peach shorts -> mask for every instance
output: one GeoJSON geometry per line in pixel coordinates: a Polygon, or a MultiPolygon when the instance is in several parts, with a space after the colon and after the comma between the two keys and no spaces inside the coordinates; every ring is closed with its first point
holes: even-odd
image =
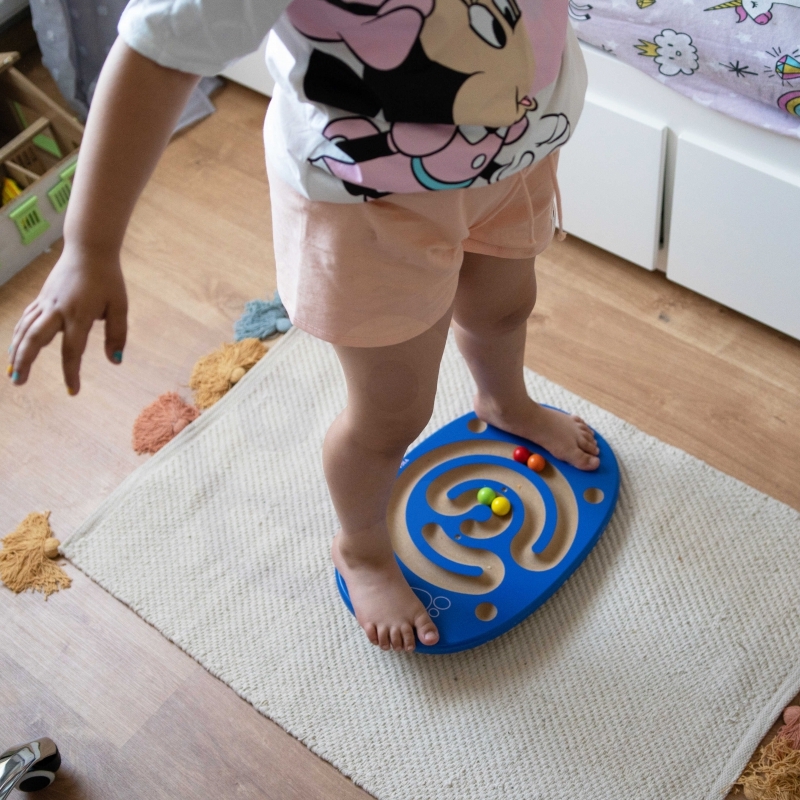
{"type": "Polygon", "coordinates": [[[553,201],[557,194],[557,153],[497,183],[477,188],[392,195],[362,203],[345,204],[307,200],[271,172],[269,176],[278,290],[293,324],[319,338],[337,345],[364,347],[388,346],[406,341],[428,330],[446,313],[454,299],[464,252],[514,259],[532,259],[548,246],[554,231],[553,201]]]}

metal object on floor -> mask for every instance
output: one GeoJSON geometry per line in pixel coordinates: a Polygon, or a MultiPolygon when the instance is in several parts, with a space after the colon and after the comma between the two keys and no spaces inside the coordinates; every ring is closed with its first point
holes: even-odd
{"type": "Polygon", "coordinates": [[[46,788],[54,781],[56,771],[60,768],[61,760],[58,748],[50,738],[42,738],[27,743],[14,746],[0,754],[0,800],[6,800],[14,789],[26,792],[31,792],[46,788]]]}

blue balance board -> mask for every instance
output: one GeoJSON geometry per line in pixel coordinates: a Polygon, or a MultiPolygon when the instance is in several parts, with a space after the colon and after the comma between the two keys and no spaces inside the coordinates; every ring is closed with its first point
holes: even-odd
{"type": "MultiPolygon", "coordinates": [[[[595,430],[601,466],[593,472],[582,471],[553,457],[549,452],[531,442],[480,422],[471,412],[442,427],[407,454],[399,468],[397,484],[416,476],[401,496],[402,507],[389,520],[396,558],[412,589],[422,601],[439,630],[440,638],[436,646],[417,644],[417,652],[433,654],[453,653],[482,645],[511,629],[542,605],[580,565],[598,541],[613,513],[619,492],[620,472],[612,449],[595,430]],[[477,500],[477,491],[485,485],[509,500],[511,511],[500,518],[477,500]],[[540,474],[512,458],[517,445],[543,456],[548,464],[540,474]],[[432,507],[432,495],[441,494],[441,486],[447,486],[446,499],[453,504],[450,513],[443,513],[441,499],[432,507]],[[396,552],[412,553],[416,572],[396,552]],[[392,519],[405,523],[405,531],[392,530],[392,519]],[[431,543],[433,530],[439,534],[438,547],[431,543]],[[522,536],[523,549],[513,540],[522,536]],[[492,474],[483,479],[481,468],[492,474]],[[398,548],[398,536],[406,543],[398,548]]],[[[352,614],[353,610],[345,582],[337,570],[336,579],[340,595],[352,614]]]]}

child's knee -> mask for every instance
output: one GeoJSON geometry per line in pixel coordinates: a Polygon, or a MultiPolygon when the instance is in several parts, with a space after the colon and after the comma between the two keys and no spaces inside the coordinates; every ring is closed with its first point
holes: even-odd
{"type": "Polygon", "coordinates": [[[460,310],[456,308],[454,315],[455,322],[463,329],[477,336],[496,336],[512,332],[527,321],[535,305],[536,296],[535,291],[530,295],[525,297],[512,299],[505,307],[468,307],[460,310]]]}

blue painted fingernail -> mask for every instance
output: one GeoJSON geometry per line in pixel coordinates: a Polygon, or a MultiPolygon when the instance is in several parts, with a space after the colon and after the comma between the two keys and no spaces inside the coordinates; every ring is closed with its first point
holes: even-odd
{"type": "Polygon", "coordinates": [[[119,364],[122,362],[123,354],[123,350],[114,351],[112,355],[112,359],[114,363],[119,364]]]}
{"type": "Polygon", "coordinates": [[[19,375],[18,371],[13,371],[11,376],[12,382],[16,383],[19,379],[19,375]]]}

